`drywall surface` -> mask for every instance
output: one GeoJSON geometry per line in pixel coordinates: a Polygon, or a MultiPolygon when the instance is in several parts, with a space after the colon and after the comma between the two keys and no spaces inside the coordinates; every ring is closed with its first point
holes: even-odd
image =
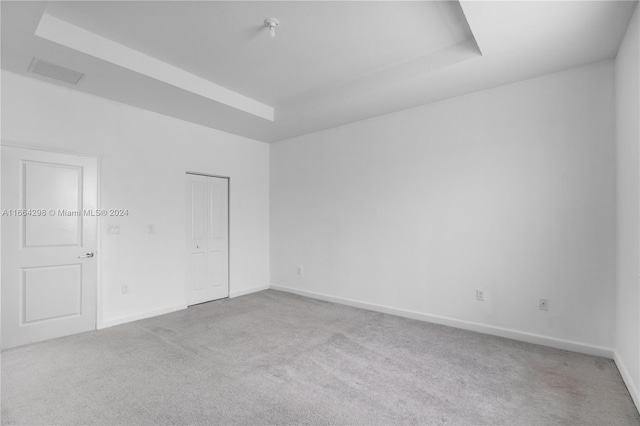
{"type": "Polygon", "coordinates": [[[640,75],[639,58],[640,54],[639,13],[637,7],[615,61],[616,94],[617,193],[617,271],[615,339],[616,361],[637,405],[640,404],[638,389],[640,382],[640,264],[640,228],[640,129],[639,125],[640,115],[639,101],[640,91],[640,75]]]}
{"type": "Polygon", "coordinates": [[[269,146],[263,143],[196,125],[3,71],[2,76],[2,143],[21,144],[59,150],[92,154],[100,157],[101,167],[100,179],[101,207],[107,209],[128,209],[130,215],[120,218],[103,218],[100,223],[101,297],[102,323],[109,325],[185,307],[186,221],[186,170],[230,177],[230,290],[232,295],[268,285],[269,251],[268,187],[269,173],[269,146]],[[120,235],[107,234],[108,223],[120,226],[120,235]],[[122,284],[129,285],[129,294],[122,295],[122,284]],[[155,233],[148,233],[148,224],[154,224],[155,233]]]}
{"type": "Polygon", "coordinates": [[[606,61],[276,143],[271,150],[271,285],[346,300],[419,314],[487,325],[608,349],[613,347],[615,248],[614,62],[606,61]],[[547,312],[539,309],[539,298],[549,299],[547,312]],[[475,300],[478,288],[484,292],[484,301],[475,300]]]}

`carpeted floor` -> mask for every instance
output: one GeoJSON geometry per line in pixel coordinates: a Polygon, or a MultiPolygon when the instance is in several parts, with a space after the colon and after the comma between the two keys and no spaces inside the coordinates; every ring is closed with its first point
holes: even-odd
{"type": "Polygon", "coordinates": [[[491,424],[555,424],[640,425],[640,418],[612,360],[563,351],[314,300],[269,289],[256,294],[199,305],[183,311],[133,323],[14,349],[2,352],[2,424],[441,424],[468,425],[491,424]]]}

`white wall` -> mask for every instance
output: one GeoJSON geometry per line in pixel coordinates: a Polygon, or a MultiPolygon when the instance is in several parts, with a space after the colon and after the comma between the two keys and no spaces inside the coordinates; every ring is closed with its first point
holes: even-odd
{"type": "Polygon", "coordinates": [[[271,284],[275,286],[353,304],[367,306],[502,335],[611,356],[614,317],[615,241],[614,71],[612,61],[607,61],[283,141],[271,146],[271,284]],[[538,310],[539,298],[549,298],[549,312],[538,310]],[[476,289],[484,289],[486,302],[476,301],[476,289]],[[296,265],[304,265],[302,276],[297,274],[296,265]]]}
{"type": "Polygon", "coordinates": [[[2,141],[97,155],[101,160],[101,207],[129,209],[130,215],[125,218],[110,218],[102,221],[100,230],[101,246],[99,254],[102,264],[102,320],[108,325],[185,306],[186,186],[185,170],[231,176],[231,199],[230,270],[232,295],[268,285],[269,263],[269,146],[264,143],[207,128],[3,71],[2,76],[2,141]],[[120,224],[121,235],[106,234],[107,223],[120,224]],[[121,295],[121,284],[130,285],[130,295],[121,295]],[[156,234],[147,234],[147,224],[155,224],[156,234]]]}
{"type": "Polygon", "coordinates": [[[616,362],[638,407],[640,407],[640,396],[638,390],[640,383],[640,263],[640,166],[640,130],[639,126],[640,114],[639,102],[640,90],[640,73],[639,58],[640,54],[639,11],[637,6],[618,53],[615,64],[616,72],[616,106],[617,172],[617,272],[615,340],[616,362]]]}

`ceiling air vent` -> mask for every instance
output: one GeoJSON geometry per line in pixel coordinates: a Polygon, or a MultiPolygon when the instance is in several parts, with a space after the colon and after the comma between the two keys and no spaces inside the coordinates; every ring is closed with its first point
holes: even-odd
{"type": "Polygon", "coordinates": [[[30,66],[29,71],[46,77],[74,85],[78,84],[85,74],[57,65],[41,60],[37,58],[33,58],[30,66]]]}

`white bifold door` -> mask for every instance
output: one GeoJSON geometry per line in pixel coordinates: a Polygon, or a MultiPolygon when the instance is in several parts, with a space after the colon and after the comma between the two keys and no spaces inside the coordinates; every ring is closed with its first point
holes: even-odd
{"type": "Polygon", "coordinates": [[[229,180],[225,178],[191,174],[187,174],[188,186],[188,226],[187,233],[188,237],[187,270],[187,304],[192,305],[227,297],[229,296],[229,216],[228,211],[229,189],[229,180]]]}
{"type": "Polygon", "coordinates": [[[97,204],[97,158],[2,146],[2,214],[1,333],[2,349],[96,329],[96,285],[97,279],[96,250],[97,218],[95,211],[97,204]]]}

